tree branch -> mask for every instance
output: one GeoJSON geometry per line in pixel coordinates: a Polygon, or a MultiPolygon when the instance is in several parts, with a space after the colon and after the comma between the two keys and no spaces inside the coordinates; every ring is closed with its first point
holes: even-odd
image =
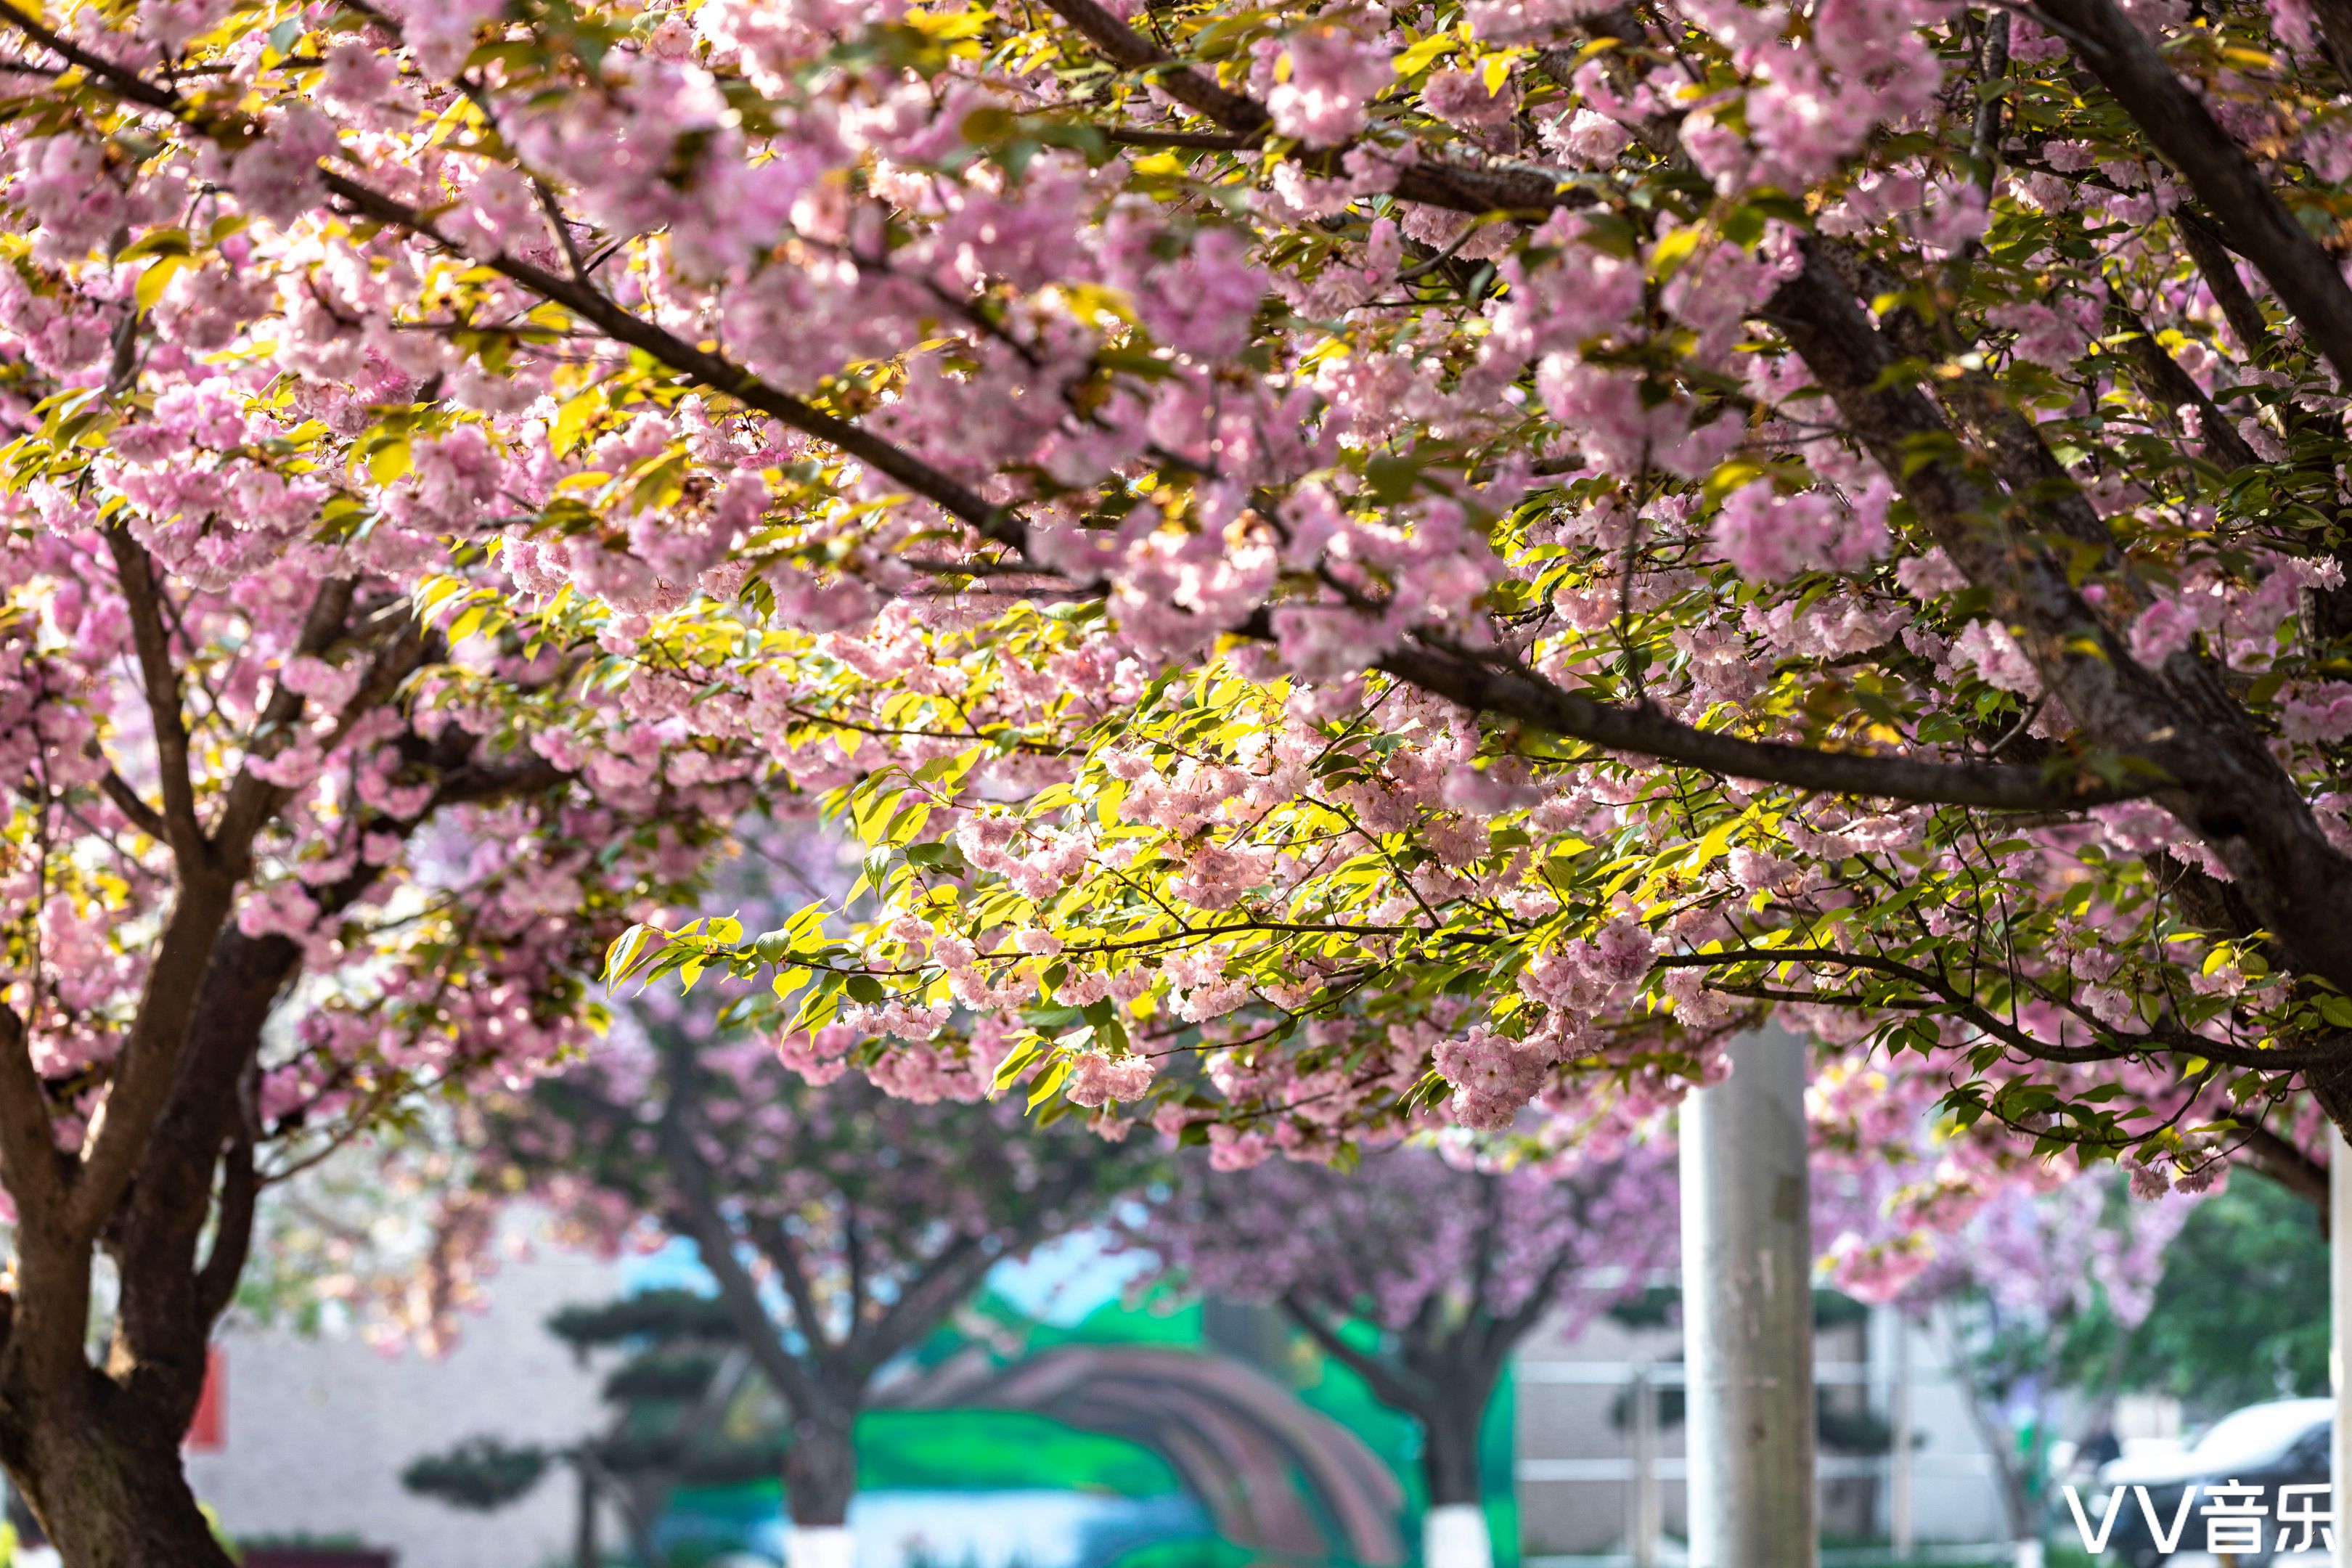
{"type": "Polygon", "coordinates": [[[2329,1168],[2268,1128],[2252,1124],[2241,1130],[2239,1141],[2231,1152],[2234,1160],[2263,1173],[2314,1206],[2323,1234],[2327,1232],[2332,1222],[2329,1168]]]}
{"type": "Polygon", "coordinates": [[[0,18],[91,76],[106,82],[111,92],[144,106],[177,115],[183,105],[176,93],[148,82],[135,71],[119,66],[100,55],[74,44],[45,26],[37,17],[6,0],[0,0],[0,18]]]}
{"type": "Polygon", "coordinates": [[[67,1172],[61,1169],[45,1088],[31,1060],[28,1033],[20,1014],[0,1003],[0,1179],[17,1204],[21,1224],[38,1226],[53,1218],[67,1172]]]}
{"type": "Polygon", "coordinates": [[[809,1346],[812,1358],[825,1365],[831,1363],[838,1347],[828,1336],[815,1296],[803,1251],[777,1221],[767,1215],[747,1216],[744,1226],[753,1244],[775,1270],[793,1311],[794,1326],[809,1346]]]}
{"type": "Polygon", "coordinates": [[[978,1238],[966,1232],[923,1266],[870,1329],[854,1338],[849,1348],[861,1383],[918,1341],[949,1313],[990,1268],[996,1258],[982,1248],[978,1238]]]}
{"type": "Polygon", "coordinates": [[[76,1234],[94,1237],[111,1217],[158,1119],[172,1098],[190,1026],[221,936],[234,906],[234,884],[213,873],[193,878],[184,875],[144,981],[107,1097],[84,1134],[80,1169],[71,1196],[69,1226],[76,1234]]]}
{"type": "Polygon", "coordinates": [[[241,1131],[232,1141],[224,1163],[220,1195],[211,1247],[197,1276],[195,1306],[199,1323],[207,1329],[232,1300],[250,1247],[260,1184],[250,1131],[241,1131]]]}
{"type": "Polygon", "coordinates": [[[1113,127],[1102,129],[1104,139],[1111,145],[1206,151],[1242,151],[1256,145],[1259,138],[1222,132],[1188,132],[1113,127]]]}
{"type": "Polygon", "coordinates": [[[2149,39],[2111,0],[2036,0],[2034,10],[2073,42],[2076,53],[2152,143],[2178,169],[2239,250],[2260,270],[2337,373],[2338,384],[2352,388],[2352,294],[2335,261],[2281,201],[2243,149],[2218,124],[2198,93],[2184,83],[2149,39]]]}
{"type": "Polygon", "coordinates": [[[1491,1320],[1485,1337],[1484,1349],[1487,1363],[1498,1369],[1519,1341],[1536,1327],[1551,1306],[1576,1258],[1571,1248],[1563,1248],[1548,1263],[1544,1272],[1519,1307],[1508,1315],[1491,1320]]]}
{"type": "Polygon", "coordinates": [[[2201,387],[2158,342],[2153,331],[2110,284],[2107,290],[2111,317],[2127,334],[2124,346],[2137,381],[2149,399],[2173,410],[2187,406],[2197,412],[2199,432],[2218,464],[2231,470],[2255,466],[2257,455],[2201,387]]]}
{"type": "MultiPolygon", "coordinates": [[[[267,783],[244,767],[225,794],[215,837],[221,860],[241,876],[249,863],[251,841],[289,798],[289,792],[267,783]]],[[[287,658],[320,656],[344,635],[355,585],[353,578],[341,577],[324,581],[314,595],[301,631],[287,658]]],[[[275,738],[289,735],[306,700],[279,681],[252,729],[255,737],[270,737],[274,744],[284,743],[275,738]]],[[[352,700],[356,704],[367,695],[364,689],[352,700]]]]}
{"type": "MultiPolygon", "coordinates": [[[[1381,668],[1460,704],[1541,725],[1565,736],[1741,777],[1860,795],[2002,809],[2053,809],[2143,795],[2147,789],[2050,779],[2037,769],[1999,765],[1931,763],[1740,740],[1680,724],[1652,710],[1614,707],[1559,689],[1523,670],[1497,670],[1453,655],[1407,647],[1389,657],[1381,668]]],[[[768,385],[739,365],[636,318],[593,289],[502,253],[483,263],[685,375],[857,458],[990,538],[1020,551],[1027,531],[1018,517],[881,437],[768,385]]],[[[1191,98],[1170,93],[1238,132],[1254,132],[1266,123],[1262,108],[1184,68],[1090,0],[1050,0],[1051,6],[1118,63],[1131,68],[1173,67],[1156,79],[1184,86],[1191,98]]],[[[1583,205],[1584,195],[1516,174],[1508,190],[1478,184],[1492,173],[1448,168],[1437,184],[1425,189],[1414,168],[1400,171],[1392,189],[1400,196],[1475,214],[1507,206],[1583,205]]],[[[357,211],[446,246],[425,215],[333,171],[320,170],[325,187],[357,211]]],[[[174,109],[177,100],[132,93],[118,67],[100,73],[123,95],[174,109]]]]}
{"type": "Polygon", "coordinates": [[[2145,795],[2149,786],[2120,786],[2083,775],[2053,775],[2042,768],[2011,764],[1945,763],[1857,752],[1834,752],[1780,742],[1755,742],[1685,724],[1655,709],[1609,704],[1570,691],[1517,668],[1497,668],[1461,654],[1409,645],[1378,659],[1378,668],[1465,708],[1530,722],[1559,735],[1721,774],[1853,795],[2002,810],[2063,809],[2145,795]]]}
{"type": "Polygon", "coordinates": [[[149,554],[119,522],[107,524],[102,532],[116,565],[121,588],[129,614],[143,694],[154,738],[163,804],[162,839],[172,847],[184,879],[204,873],[209,848],[197,816],[189,759],[189,736],[182,709],[178,671],[173,658],[157,584],[149,554]]]}
{"type": "Polygon", "coordinates": [[[1426,1420],[1433,1418],[1440,1403],[1435,1392],[1385,1359],[1367,1353],[1348,1343],[1337,1330],[1328,1324],[1314,1305],[1291,1290],[1279,1297],[1279,1306],[1324,1352],[1363,1378],[1381,1402],[1426,1420]]]}
{"type": "Polygon", "coordinates": [[[798,1415],[824,1408],[821,1394],[800,1363],[783,1345],[762,1304],[759,1288],[735,1254],[735,1237],[719,1212],[709,1170],[682,1126],[666,1112],[657,1136],[682,1195],[671,1212],[680,1229],[696,1241],[698,1257],[718,1283],[721,1300],[740,1338],[782,1396],[798,1415]]]}
{"type": "Polygon", "coordinates": [[[170,831],[161,813],[146,802],[114,768],[110,766],[100,781],[100,788],[132,826],[158,843],[168,844],[170,831]]]}
{"type": "Polygon", "coordinates": [[[2196,654],[2177,652],[2158,673],[2137,664],[2118,636],[2090,605],[2063,563],[2009,526],[2010,499],[1987,480],[1922,392],[1896,373],[1897,357],[1844,283],[1809,243],[1802,268],[1776,289],[1767,310],[1881,469],[1894,477],[1930,535],[1973,584],[1990,591],[1993,613],[2011,627],[2040,676],[2092,743],[2152,772],[2158,785],[2147,793],[2195,831],[2226,866],[2262,925],[2274,933],[2296,967],[2352,987],[2352,862],[2327,841],[2300,791],[2269,752],[2264,739],[2196,654]]]}
{"type": "MultiPolygon", "coordinates": [[[[1124,69],[1147,74],[1163,93],[1237,135],[1261,134],[1272,122],[1266,109],[1245,94],[1223,88],[1202,72],[1176,59],[1094,0],[1043,0],[1106,58],[1124,69]]],[[[1591,205],[1594,196],[1559,178],[1528,169],[1493,169],[1430,162],[1398,166],[1391,176],[1393,193],[1401,198],[1474,214],[1505,211],[1546,212],[1563,205],[1591,205]]],[[[1356,144],[1323,154],[1334,165],[1356,144]]]]}
{"type": "Polygon", "coordinates": [[[2183,246],[2245,352],[2259,363],[2268,359],[2275,340],[2264,314],[2239,276],[2236,264],[2221,237],[2200,216],[2185,208],[2176,211],[2171,217],[2183,246]]]}
{"type": "MultiPolygon", "coordinates": [[[[630,313],[596,289],[502,252],[480,263],[572,312],[618,342],[643,351],[666,366],[863,461],[991,539],[1018,548],[1025,542],[1026,529],[1013,513],[986,502],[975,490],[883,438],[768,384],[715,351],[702,349],[630,313]]],[[[458,248],[439,233],[427,215],[332,170],[320,169],[319,178],[330,192],[363,216],[398,226],[456,253],[458,248]]]]}
{"type": "MultiPolygon", "coordinates": [[[[2347,1055],[2342,1043],[2264,1049],[2212,1040],[2165,1025],[2142,1035],[2126,1036],[2108,1031],[2109,1044],[2074,1047],[2042,1041],[1979,1005],[1970,995],[1925,970],[1880,955],[1815,947],[1784,948],[1728,948],[1712,952],[1661,954],[1652,961],[1662,968],[1718,968],[1750,963],[1828,966],[1865,971],[1899,979],[1938,999],[1981,1032],[2038,1059],[2064,1063],[2106,1062],[2172,1052],[2189,1053],[2231,1066],[2282,1072],[2341,1064],[2347,1055]]],[[[2033,986],[2033,994],[2058,1005],[2096,1031],[2100,1026],[2085,1019],[2080,1007],[2033,986]]],[[[1800,1000],[1801,993],[1774,999],[1800,1000]]]]}

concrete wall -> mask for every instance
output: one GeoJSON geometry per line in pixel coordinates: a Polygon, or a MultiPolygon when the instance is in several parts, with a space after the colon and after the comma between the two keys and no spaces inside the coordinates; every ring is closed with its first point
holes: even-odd
{"type": "MultiPolygon", "coordinates": [[[[1531,1335],[1517,1360],[1516,1458],[1524,1552],[1532,1559],[1614,1556],[1626,1552],[1633,1503],[1630,1427],[1620,1415],[1630,1364],[1679,1363],[1684,1350],[1679,1328],[1631,1329],[1602,1316],[1572,1336],[1555,1321],[1531,1335]]],[[[1949,1375],[1941,1334],[1913,1330],[1908,1336],[1915,1536],[1920,1543],[1987,1543],[2007,1534],[1991,1462],[1969,1415],[1964,1391],[1949,1375]]],[[[1889,1381],[1894,1366],[1894,1315],[1882,1310],[1867,1321],[1821,1330],[1815,1350],[1830,1404],[1889,1415],[1889,1381]]],[[[1885,1460],[1824,1453],[1821,1519],[1825,1536],[1885,1540],[1889,1527],[1885,1460]]],[[[1685,1449],[1680,1426],[1661,1426],[1656,1449],[1666,1474],[1658,1484],[1664,1534],[1678,1541],[1685,1533],[1685,1487],[1678,1471],[1685,1449]]]]}
{"type": "MultiPolygon", "coordinates": [[[[413,1458],[486,1432],[512,1440],[570,1440],[599,1420],[599,1371],[577,1366],[568,1350],[542,1329],[547,1317],[564,1304],[608,1300],[623,1289],[618,1264],[546,1251],[533,1261],[506,1263],[491,1281],[489,1310],[467,1323],[457,1349],[436,1361],[408,1352],[391,1357],[352,1339],[231,1331],[221,1341],[226,1373],[225,1441],[219,1451],[189,1455],[191,1483],[233,1536],[357,1536],[364,1544],[395,1548],[401,1568],[541,1568],[570,1562],[577,1496],[569,1471],[551,1473],[526,1500],[491,1515],[465,1512],[404,1490],[397,1476],[413,1458]]],[[[618,1534],[608,1523],[603,1536],[608,1548],[618,1546],[618,1534]]]]}
{"type": "MultiPolygon", "coordinates": [[[[1983,1542],[2003,1539],[2008,1531],[1995,1464],[1972,1415],[1966,1388],[1952,1373],[1948,1342],[1940,1324],[1911,1325],[1906,1335],[1906,1357],[1910,1375],[1910,1412],[1915,1438],[1913,1469],[1914,1518],[1916,1539],[1923,1542],[1983,1542]]],[[[1884,1373],[1894,1365],[1893,1342],[1898,1314],[1883,1309],[1874,1313],[1870,1326],[1872,1364],[1884,1373]]],[[[1874,1390],[1874,1407],[1885,1412],[1887,1396],[1883,1386],[1874,1390]]],[[[1882,1507],[1881,1530],[1887,1528],[1882,1507]]]]}
{"type": "MultiPolygon", "coordinates": [[[[1631,1487],[1620,1473],[1631,1453],[1630,1426],[1619,1410],[1626,1390],[1615,1368],[1630,1363],[1677,1362],[1683,1353],[1680,1329],[1632,1329],[1601,1316],[1571,1337],[1558,1321],[1541,1326],[1524,1342],[1515,1363],[1517,1429],[1514,1447],[1523,1552],[1529,1557],[1620,1551],[1626,1541],[1632,1506],[1631,1487]]],[[[1664,1531],[1679,1539],[1685,1532],[1685,1490],[1678,1480],[1664,1483],[1660,1498],[1664,1531]]],[[[1685,1449],[1680,1423],[1659,1428],[1657,1452],[1664,1459],[1681,1461],[1685,1449]]]]}

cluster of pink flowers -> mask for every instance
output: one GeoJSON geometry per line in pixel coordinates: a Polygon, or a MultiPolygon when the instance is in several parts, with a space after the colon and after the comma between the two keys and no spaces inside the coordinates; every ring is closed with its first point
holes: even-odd
{"type": "MultiPolygon", "coordinates": [[[[1031,1045],[1078,1106],[1209,1132],[1219,1163],[1329,1155],[1366,1129],[1509,1128],[1538,1103],[1563,1125],[1658,1109],[1754,1006],[1694,958],[1802,930],[1822,952],[1754,984],[1827,1028],[1900,902],[1937,941],[1962,942],[2006,899],[2042,944],[2009,1041],[2073,1044],[2157,1016],[2154,895],[2115,879],[2110,857],[2160,854],[2227,879],[2220,852],[2151,806],[1985,836],[1928,808],[1830,799],[1569,733],[1585,710],[1715,737],[1978,766],[2022,735],[2053,757],[2095,753],[2052,686],[2053,654],[1954,531],[1931,538],[1903,460],[1861,444],[1775,302],[1826,271],[1872,331],[1910,330],[1870,268],[1981,268],[1958,352],[1906,395],[1977,390],[2067,455],[2053,479],[2131,566],[2083,565],[2082,600],[2148,667],[2196,651],[2273,680],[2255,704],[2298,788],[2320,801],[2352,696],[2314,669],[2306,605],[2341,570],[2178,476],[2128,470],[2102,418],[2163,426],[2271,457],[2342,420],[2342,403],[2264,363],[2209,285],[2107,285],[2052,232],[2138,279],[2179,189],[2080,121],[1988,174],[1948,99],[1972,46],[1926,0],[1674,1],[1647,42],[1581,60],[1584,0],[1475,4],[1464,32],[1370,4],[1253,18],[1196,75],[1076,92],[1057,54],[915,47],[938,17],[884,7],[713,0],[601,17],[594,90],[552,86],[537,26],[476,0],[401,0],[379,16],[292,18],[303,46],[221,45],[205,66],[264,109],[233,149],[138,103],[3,131],[6,205],[29,240],[0,270],[0,328],[47,397],[5,405],[18,435],[89,414],[5,490],[6,591],[42,629],[11,640],[1,755],[89,814],[91,849],[148,832],[102,777],[156,799],[165,740],[121,674],[140,655],[117,532],[167,584],[183,672],[205,706],[195,784],[206,803],[265,788],[273,809],[232,925],[354,988],[300,1059],[270,1063],[272,1105],[347,1104],[350,1062],[530,1076],[583,1038],[575,984],[605,936],[679,921],[719,823],[819,799],[871,857],[835,903],[822,1005],[757,1018],[783,1064],[821,1086],[855,1069],[910,1101],[971,1100],[1031,1045]],[[2139,400],[2090,356],[2112,310],[2144,313],[2200,397],[2139,400]],[[1180,115],[1186,99],[1246,94],[1274,134],[1255,163],[1180,115]],[[1665,216],[1646,183],[1685,153],[1717,195],[1697,221],[1665,216]],[[1468,707],[1524,679],[1546,717],[1505,722],[1468,707]],[[1117,1034],[1150,1018],[1182,1043],[1150,1056],[1117,1034]],[[422,901],[433,939],[377,938],[422,901]],[[349,591],[337,636],[309,635],[313,610],[349,591]],[[527,811],[482,780],[532,781],[527,811]]],[[[163,906],[167,857],[149,834],[113,892],[26,890],[83,1003],[34,1009],[43,1061],[103,1060],[90,1007],[136,992],[139,962],[99,938],[163,906]]],[[[131,71],[205,37],[214,8],[184,4],[71,34],[131,71]]],[[[2338,163],[2342,140],[2297,107],[2242,107],[2226,123],[2263,155],[2338,163]]],[[[2211,1042],[2252,1029],[2279,987],[2222,964],[2193,1026],[2211,1042]]],[[[2064,46],[2017,18],[2021,70],[2064,46]]]]}
{"type": "Polygon", "coordinates": [[[1341,144],[1363,131],[1368,121],[1367,103],[1394,79],[1388,40],[1376,30],[1362,30],[1346,21],[1317,22],[1281,37],[1260,39],[1254,47],[1251,87],[1265,104],[1279,132],[1318,148],[1341,144]]]}
{"type": "Polygon", "coordinates": [[[1782,581],[1806,571],[1857,572],[1885,552],[1887,536],[1885,512],[1894,495],[1883,477],[1874,477],[1871,490],[1847,507],[1817,491],[1783,497],[1766,485],[1749,485],[1733,493],[1724,503],[1711,532],[1713,545],[1744,577],[1765,582],[1782,581]]]}

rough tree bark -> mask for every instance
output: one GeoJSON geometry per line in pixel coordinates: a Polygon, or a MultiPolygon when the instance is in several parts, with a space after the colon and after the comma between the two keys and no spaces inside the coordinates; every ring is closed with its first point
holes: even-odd
{"type": "MultiPolygon", "coordinates": [[[[96,1159],[72,1163],[29,1140],[47,1138],[47,1091],[33,1073],[21,1026],[12,1017],[4,1041],[7,1184],[20,1205],[19,1275],[0,1349],[0,1459],[71,1568],[121,1568],[159,1563],[228,1564],[183,1476],[179,1446],[201,1394],[209,1336],[246,1258],[254,1201],[251,1131],[242,1123],[240,1086],[247,1083],[269,1007],[296,964],[295,950],[280,937],[256,942],[226,928],[227,889],[215,885],[183,896],[171,925],[188,941],[184,921],[207,925],[211,960],[186,997],[174,999],[152,984],[142,1010],[179,1012],[171,1079],[118,1200],[104,1208],[91,1201],[96,1159]],[[102,1364],[92,1365],[85,1350],[91,1268],[101,1246],[115,1263],[121,1287],[114,1328],[102,1364]],[[200,1259],[199,1240],[211,1221],[213,1246],[200,1259]]],[[[112,1129],[101,1122],[90,1141],[101,1149],[112,1129]]]]}
{"type": "Polygon", "coordinates": [[[41,1402],[26,1407],[13,1395],[8,1402],[12,1416],[22,1411],[26,1420],[11,1420],[0,1453],[66,1563],[226,1568],[233,1562],[215,1539],[183,1475],[173,1417],[177,1406],[149,1407],[129,1395],[103,1373],[94,1371],[41,1391],[41,1402]]]}
{"type": "MultiPolygon", "coordinates": [[[[245,773],[222,793],[209,823],[200,819],[189,778],[179,668],[146,552],[119,533],[112,542],[163,769],[160,813],[118,782],[109,792],[171,849],[176,887],[103,1101],[78,1152],[58,1147],[53,1119],[79,1089],[42,1080],[22,1017],[0,1006],[0,1178],[17,1205],[16,1280],[0,1298],[0,1461],[70,1568],[225,1568],[230,1563],[185,1482],[179,1448],[202,1393],[210,1336],[247,1261],[258,1189],[257,1079],[264,1027],[300,971],[300,950],[284,935],[247,936],[233,920],[257,838],[286,804],[288,793],[245,773]],[[110,1339],[95,1363],[89,1349],[92,1270],[102,1250],[119,1280],[110,1339]]],[[[446,805],[546,789],[562,776],[542,763],[508,771],[483,764],[472,738],[454,727],[431,742],[409,731],[392,743],[441,784],[415,818],[374,818],[370,826],[404,837],[446,805]]],[[[376,646],[354,703],[378,704],[432,652],[413,623],[356,625],[349,580],[322,584],[296,651],[309,654],[353,637],[376,646]]],[[[338,915],[367,893],[379,873],[364,866],[314,893],[322,915],[338,915]]],[[[282,691],[262,716],[264,731],[289,731],[302,700],[282,691]]]]}
{"type": "Polygon", "coordinates": [[[796,1412],[792,1429],[792,1442],[782,1463],[791,1519],[798,1527],[828,1527],[844,1525],[856,1484],[856,1465],[853,1436],[855,1410],[827,1409],[796,1412]]]}

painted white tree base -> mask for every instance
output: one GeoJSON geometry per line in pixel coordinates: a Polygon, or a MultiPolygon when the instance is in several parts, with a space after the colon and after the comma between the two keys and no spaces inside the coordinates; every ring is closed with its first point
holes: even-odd
{"type": "Polygon", "coordinates": [[[1491,1542],[1483,1509],[1474,1504],[1449,1504],[1432,1509],[1424,1515],[1423,1528],[1423,1568],[1493,1568],[1491,1542]]]}
{"type": "Polygon", "coordinates": [[[857,1555],[855,1531],[845,1526],[793,1526],[787,1531],[784,1542],[786,1568],[856,1568],[857,1555]]]}

